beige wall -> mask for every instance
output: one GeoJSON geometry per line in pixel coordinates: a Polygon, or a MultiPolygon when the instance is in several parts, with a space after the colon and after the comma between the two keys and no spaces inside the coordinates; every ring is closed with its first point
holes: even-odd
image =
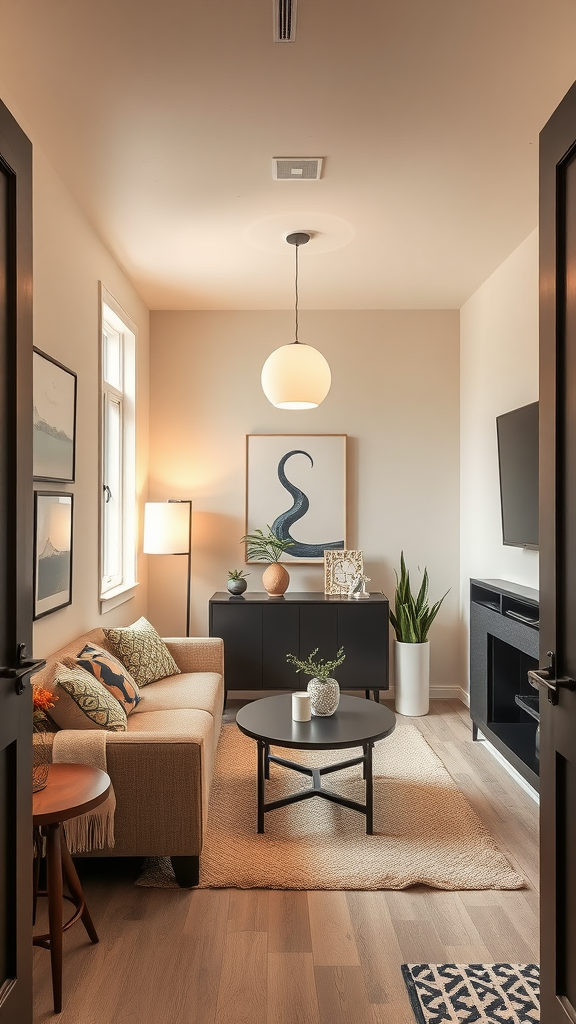
{"type": "MultiPolygon", "coordinates": [[[[334,381],[329,396],[317,410],[296,413],[276,410],[268,403],[260,388],[260,369],[269,352],[292,338],[293,313],[282,311],[235,312],[151,312],[150,498],[193,498],[192,632],[206,634],[208,599],[213,592],[225,589],[228,568],[244,567],[243,548],[239,542],[244,530],[246,433],[348,433],[348,545],[362,548],[371,588],[391,595],[401,547],[412,567],[428,565],[434,598],[452,588],[432,632],[432,686],[449,688],[460,685],[459,592],[459,398],[458,313],[454,311],[302,311],[300,339],[316,344],[329,360],[334,381]]],[[[181,632],[184,626],[185,558],[149,556],[149,618],[162,633],[181,632]]],[[[321,567],[297,566],[291,569],[291,590],[320,591],[324,588],[321,567]]],[[[250,590],[261,590],[261,569],[251,566],[250,590]]]]}
{"type": "MultiPolygon", "coordinates": [[[[78,373],[78,394],[76,482],[61,489],[74,493],[73,604],[36,621],[34,628],[34,654],[39,657],[50,653],[86,630],[104,622],[112,624],[129,621],[146,612],[147,604],[146,558],[139,558],[139,585],[134,599],[101,618],[99,602],[99,545],[98,520],[100,499],[98,418],[99,402],[99,370],[98,283],[100,279],[137,325],[137,485],[140,514],[147,484],[148,442],[148,311],[118,265],[93,231],[76,204],[39,150],[34,148],[34,337],[35,345],[78,373]]],[[[58,485],[38,484],[39,489],[59,489],[58,485]]]]}
{"type": "Polygon", "coordinates": [[[498,578],[538,588],[538,552],[503,546],[502,539],[495,417],[500,414],[534,401],[538,399],[538,236],[535,230],[510,256],[466,303],[461,309],[461,380],[460,384],[461,466],[461,594],[463,619],[467,623],[469,614],[469,577],[498,578]]]}

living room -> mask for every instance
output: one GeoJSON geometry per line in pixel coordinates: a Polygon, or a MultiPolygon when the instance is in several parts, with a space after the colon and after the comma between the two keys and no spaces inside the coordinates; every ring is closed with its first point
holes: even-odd
{"type": "MultiPolygon", "coordinates": [[[[260,565],[245,565],[246,434],[347,434],[347,547],[362,549],[370,590],[393,596],[401,550],[417,576],[418,567],[428,566],[433,598],[448,593],[431,632],[430,698],[446,702],[447,728],[459,735],[467,717],[470,577],[502,579],[538,588],[538,552],[502,544],[495,422],[500,414],[538,400],[537,134],[576,77],[571,44],[575,15],[568,3],[556,2],[544,13],[517,1],[501,20],[495,6],[463,16],[456,3],[445,3],[435,33],[451,37],[445,54],[460,45],[471,60],[470,34],[486,17],[483,39],[501,34],[489,57],[492,89],[476,90],[480,149],[499,140],[507,160],[483,163],[459,199],[494,209],[475,245],[473,215],[455,213],[441,236],[446,194],[424,193],[400,185],[406,172],[387,164],[390,186],[399,189],[377,222],[376,234],[388,223],[392,241],[370,252],[380,253],[378,272],[370,275],[360,247],[374,244],[360,198],[336,210],[333,194],[312,191],[329,183],[335,159],[322,131],[300,127],[301,105],[283,141],[281,123],[258,141],[256,165],[266,191],[269,217],[285,219],[284,233],[318,225],[293,220],[322,213],[327,247],[300,253],[300,339],[318,348],[328,360],[333,380],[328,398],[317,409],[297,412],[275,409],[261,392],[260,371],[271,350],[293,339],[293,254],[255,235],[240,244],[243,216],[230,208],[236,185],[228,189],[220,218],[232,223],[230,247],[236,255],[243,244],[254,280],[224,252],[220,282],[202,269],[217,262],[208,242],[211,209],[175,210],[169,190],[183,172],[162,166],[161,126],[166,115],[160,111],[135,144],[134,163],[156,160],[167,226],[166,235],[148,239],[145,207],[122,205],[127,196],[111,187],[106,219],[98,179],[115,178],[114,131],[128,128],[122,116],[115,123],[110,94],[69,89],[67,74],[81,81],[93,24],[67,7],[58,26],[38,8],[33,27],[15,2],[4,11],[0,96],[34,145],[34,345],[78,374],[72,603],[34,623],[36,659],[47,656],[96,626],[121,626],[146,616],[162,636],[184,636],[186,559],[147,556],[141,548],[145,501],[192,499],[191,636],[208,635],[208,600],[236,566],[249,572],[249,592],[262,590],[260,565]],[[115,607],[100,599],[99,285],[103,285],[136,327],[136,584],[115,607]],[[310,147],[328,158],[320,182],[274,182],[263,160],[310,147]],[[417,222],[422,206],[438,204],[436,233],[406,227],[404,242],[395,220],[402,222],[412,202],[417,222]],[[495,82],[506,88],[500,132],[515,124],[510,157],[503,139],[487,131],[500,106],[495,82]],[[114,124],[109,149],[96,164],[86,135],[114,124]],[[514,68],[523,91],[510,88],[507,45],[522,41],[514,68]],[[341,238],[342,224],[362,219],[355,240],[341,238]],[[431,253],[459,280],[450,291],[431,253]],[[177,261],[195,250],[188,281],[177,261]],[[266,264],[274,264],[269,287],[263,282],[266,264]],[[339,254],[353,248],[351,262],[341,263],[339,254]]],[[[148,910],[159,949],[177,922],[182,935],[204,943],[202,971],[220,962],[227,932],[243,939],[245,959],[227,968],[235,978],[218,1003],[219,968],[196,1004],[196,1020],[314,1020],[303,1007],[293,1011],[285,973],[279,998],[267,1019],[261,1009],[262,933],[276,934],[278,957],[292,955],[295,968],[310,972],[297,943],[292,949],[278,921],[295,914],[295,933],[305,928],[301,893],[289,908],[282,893],[199,890],[176,910],[172,894],[148,889],[132,901],[132,883],[121,866],[116,880],[86,876],[94,918],[108,921],[107,957],[129,943],[135,966],[99,1017],[96,999],[102,981],[90,975],[94,1024],[130,1020],[139,984],[134,934],[146,935],[148,910]],[[251,995],[236,1017],[230,994],[241,975],[251,976],[251,995]]],[[[440,930],[439,893],[412,894],[400,913],[397,894],[385,907],[370,892],[357,893],[353,912],[355,937],[349,939],[350,904],[310,894],[312,932],[333,934],[333,949],[316,956],[319,992],[326,986],[326,1001],[314,1010],[321,1020],[352,1020],[354,1002],[366,994],[355,989],[363,944],[378,933],[391,906],[429,936],[431,951],[424,958],[433,962],[440,930]]],[[[529,832],[530,799],[488,754],[477,782],[467,771],[468,796],[477,810],[494,784],[503,794],[503,804],[485,812],[497,820],[507,801],[529,832]]],[[[510,897],[525,956],[534,946],[534,888],[524,895],[484,893],[489,902],[510,897]]],[[[177,993],[163,1019],[158,1001],[150,1021],[177,1020],[192,1011],[168,964],[157,964],[154,982],[177,993]]],[[[74,999],[93,951],[71,934],[63,967],[74,999]]],[[[373,995],[365,1020],[400,1019],[408,1004],[400,989],[373,995]]],[[[442,944],[469,947],[469,960],[486,957],[486,929],[481,943],[458,903],[452,925],[461,940],[442,944]]],[[[290,566],[291,592],[322,592],[324,579],[321,565],[290,566]]],[[[219,135],[238,115],[226,86],[212,111],[219,135]]],[[[136,13],[128,4],[111,54],[121,59],[136,13]]],[[[474,131],[453,138],[454,189],[474,131]]],[[[37,1019],[49,1016],[49,966],[42,966],[37,1019]]],[[[237,73],[246,55],[216,50],[215,67],[237,73]]],[[[414,45],[419,58],[426,49],[424,26],[431,27],[421,3],[403,17],[424,18],[414,45]]],[[[300,0],[298,38],[322,15],[300,0]]],[[[89,1021],[88,1002],[72,1004],[60,1019],[89,1021]]],[[[435,702],[428,736],[449,743],[435,702]]],[[[417,129],[403,142],[408,166],[421,148],[417,129]]],[[[516,936],[492,956],[515,962],[516,936]]],[[[336,33],[331,62],[346,52],[345,29],[336,33]]],[[[371,3],[365,15],[375,34],[385,27],[371,3]]],[[[500,843],[514,843],[502,825],[491,828],[500,843]]],[[[207,37],[214,43],[219,27],[207,13],[207,37]]],[[[350,129],[350,149],[368,139],[350,129]]],[[[150,34],[162,24],[147,7],[150,34]]],[[[200,63],[202,19],[193,49],[200,63]]],[[[270,11],[261,12],[268,44],[270,11]]],[[[365,170],[382,152],[362,157],[365,170]]],[[[450,66],[463,74],[463,54],[450,66]]],[[[352,16],[336,5],[345,26],[352,16]]]]}

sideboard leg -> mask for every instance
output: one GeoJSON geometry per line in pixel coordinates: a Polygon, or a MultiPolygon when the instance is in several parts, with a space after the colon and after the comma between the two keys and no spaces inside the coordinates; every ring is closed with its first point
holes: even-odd
{"type": "Polygon", "coordinates": [[[478,739],[478,727],[477,725],[473,720],[472,725],[472,740],[475,741],[478,739]]]}

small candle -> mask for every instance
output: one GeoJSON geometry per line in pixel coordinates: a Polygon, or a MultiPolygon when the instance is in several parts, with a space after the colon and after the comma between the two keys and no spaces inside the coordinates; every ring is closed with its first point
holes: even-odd
{"type": "Polygon", "coordinates": [[[292,694],[292,719],[297,722],[306,722],[311,720],[310,695],[306,692],[296,692],[292,694]]]}

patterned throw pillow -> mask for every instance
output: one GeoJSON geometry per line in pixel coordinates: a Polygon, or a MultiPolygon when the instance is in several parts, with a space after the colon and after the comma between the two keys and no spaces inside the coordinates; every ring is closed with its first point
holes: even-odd
{"type": "Polygon", "coordinates": [[[71,668],[61,664],[56,664],[52,689],[59,698],[51,709],[51,716],[60,728],[75,729],[103,729],[118,732],[127,730],[127,718],[125,710],[118,700],[97,680],[89,673],[79,667],[71,668]]]}
{"type": "Polygon", "coordinates": [[[63,664],[71,669],[78,666],[88,672],[104,686],[120,703],[128,715],[132,712],[140,700],[138,686],[128,671],[117,658],[101,647],[87,643],[75,658],[63,658],[63,664]]]}
{"type": "Polygon", "coordinates": [[[130,626],[104,629],[105,636],[117,656],[131,673],[140,688],[163,677],[181,673],[179,669],[162,639],[154,628],[145,618],[141,618],[130,626]]]}

